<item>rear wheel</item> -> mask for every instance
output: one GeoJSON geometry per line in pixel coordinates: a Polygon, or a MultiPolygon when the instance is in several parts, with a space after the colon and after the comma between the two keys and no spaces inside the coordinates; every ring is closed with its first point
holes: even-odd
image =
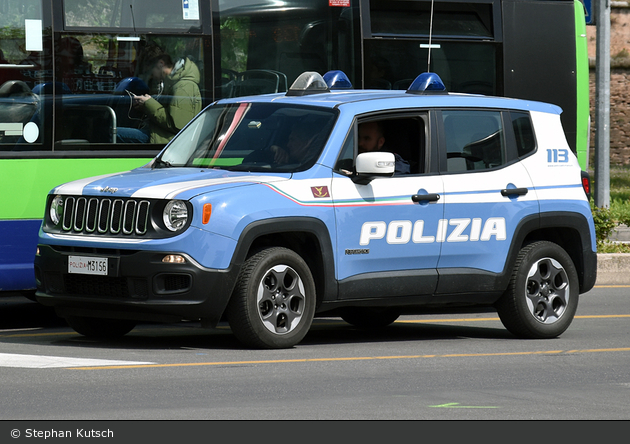
{"type": "Polygon", "coordinates": [[[536,339],[557,337],[565,331],[572,321],[577,309],[579,294],[579,284],[576,269],[569,255],[557,244],[545,240],[526,245],[519,253],[508,289],[498,302],[496,307],[501,321],[508,330],[518,337],[536,339]]]}
{"type": "Polygon", "coordinates": [[[400,315],[400,313],[391,309],[367,307],[349,307],[342,310],[341,317],[344,321],[356,327],[364,329],[377,329],[386,327],[396,321],[400,315]]]}
{"type": "Polygon", "coordinates": [[[234,334],[244,345],[259,348],[289,348],[300,342],[309,330],[314,316],[316,297],[315,284],[309,268],[305,261],[293,251],[279,246],[261,251],[248,259],[241,270],[237,284],[226,311],[227,319],[234,334]]]}
{"type": "Polygon", "coordinates": [[[85,336],[101,339],[110,339],[124,336],[132,330],[136,325],[135,321],[114,319],[95,318],[76,316],[71,316],[66,318],[66,322],[78,333],[85,336]]]}

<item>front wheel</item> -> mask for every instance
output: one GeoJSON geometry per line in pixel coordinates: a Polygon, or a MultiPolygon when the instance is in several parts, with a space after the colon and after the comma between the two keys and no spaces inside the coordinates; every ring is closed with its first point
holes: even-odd
{"type": "Polygon", "coordinates": [[[316,297],[314,280],[306,262],[294,251],[280,247],[266,249],[250,257],[243,266],[239,275],[236,286],[227,308],[226,315],[231,328],[236,337],[245,345],[257,348],[289,348],[300,342],[309,330],[314,316],[316,297]]]}
{"type": "Polygon", "coordinates": [[[579,286],[577,272],[569,255],[557,244],[545,240],[526,245],[519,253],[508,288],[496,306],[501,321],[508,330],[520,338],[541,339],[557,337],[568,328],[576,312],[579,298],[579,286]]]}

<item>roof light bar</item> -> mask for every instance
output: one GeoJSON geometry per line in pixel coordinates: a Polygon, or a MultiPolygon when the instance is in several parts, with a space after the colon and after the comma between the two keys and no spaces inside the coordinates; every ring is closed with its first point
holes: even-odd
{"type": "Polygon", "coordinates": [[[330,89],[320,74],[316,72],[304,72],[294,81],[286,95],[289,96],[300,96],[330,92],[330,89]]]}
{"type": "Polygon", "coordinates": [[[446,94],[447,92],[446,88],[440,77],[435,73],[426,72],[419,75],[412,83],[406,92],[412,94],[446,94]]]}
{"type": "Polygon", "coordinates": [[[332,70],[324,74],[323,78],[330,90],[347,89],[351,89],[353,88],[352,84],[345,73],[339,70],[332,70]]]}

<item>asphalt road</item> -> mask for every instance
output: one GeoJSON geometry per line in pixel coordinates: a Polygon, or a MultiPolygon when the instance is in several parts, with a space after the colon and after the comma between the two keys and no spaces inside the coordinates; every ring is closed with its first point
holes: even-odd
{"type": "Polygon", "coordinates": [[[562,337],[551,340],[519,340],[508,334],[494,313],[403,317],[387,329],[377,332],[363,332],[337,319],[318,319],[303,342],[290,350],[248,350],[242,348],[225,325],[215,330],[202,330],[197,324],[141,325],[124,338],[111,342],[99,342],[77,335],[47,309],[22,298],[0,298],[0,392],[2,420],[211,420],[481,420],[628,420],[630,416],[630,286],[597,287],[581,297],[576,319],[562,337]]]}

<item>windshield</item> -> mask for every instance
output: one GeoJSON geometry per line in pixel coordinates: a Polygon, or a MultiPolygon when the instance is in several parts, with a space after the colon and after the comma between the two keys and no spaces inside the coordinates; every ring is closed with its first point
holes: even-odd
{"type": "Polygon", "coordinates": [[[191,167],[216,168],[239,171],[292,172],[304,171],[313,165],[322,151],[336,118],[336,110],[271,103],[238,103],[225,105],[215,105],[208,108],[174,139],[168,147],[154,162],[154,167],[191,167]]]}

